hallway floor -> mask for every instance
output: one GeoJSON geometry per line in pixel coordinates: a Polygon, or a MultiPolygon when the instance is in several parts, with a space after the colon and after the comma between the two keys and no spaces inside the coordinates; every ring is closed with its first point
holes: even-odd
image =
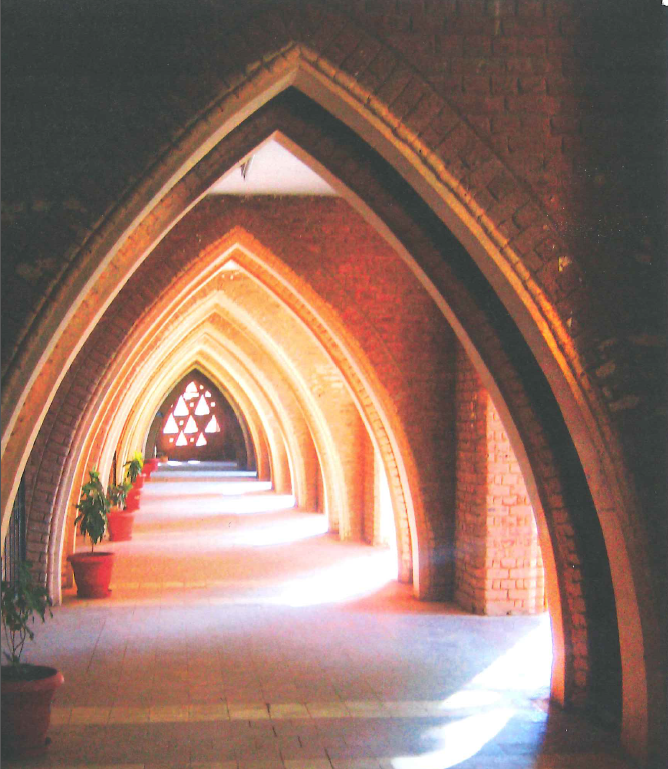
{"type": "Polygon", "coordinates": [[[82,602],[70,590],[50,621],[37,629],[37,643],[29,650],[28,660],[58,666],[66,678],[53,709],[50,751],[40,760],[5,762],[7,766],[87,767],[126,769],[447,769],[627,769],[615,737],[547,704],[550,665],[548,617],[489,618],[466,615],[452,605],[417,603],[406,587],[393,582],[391,552],[339,541],[324,532],[323,516],[291,510],[292,498],[278,496],[251,479],[200,481],[173,478],[170,482],[152,481],[144,487],[132,542],[104,544],[117,553],[111,599],[82,602]]]}

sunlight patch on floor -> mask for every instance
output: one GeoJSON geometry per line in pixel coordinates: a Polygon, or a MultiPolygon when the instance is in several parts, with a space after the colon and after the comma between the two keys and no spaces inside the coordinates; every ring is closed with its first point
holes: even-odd
{"type": "Polygon", "coordinates": [[[549,687],[552,661],[552,643],[549,617],[546,613],[541,618],[540,624],[491,665],[479,674],[469,683],[467,688],[474,688],[500,690],[533,690],[543,687],[549,687]]]}
{"type": "Polygon", "coordinates": [[[245,545],[253,547],[261,547],[284,544],[300,541],[312,537],[319,536],[326,533],[328,529],[326,516],[319,514],[309,514],[308,516],[297,520],[284,521],[270,525],[228,535],[231,541],[238,545],[245,545]]]}
{"type": "Polygon", "coordinates": [[[371,594],[397,578],[397,561],[391,550],[374,550],[367,555],[353,559],[346,559],[340,563],[322,570],[316,571],[277,586],[277,594],[270,602],[296,607],[345,602],[371,594]]]}
{"type": "MultiPolygon", "coordinates": [[[[270,491],[272,488],[272,481],[243,481],[239,482],[225,481],[220,484],[220,493],[226,496],[252,494],[264,491],[270,491]]],[[[284,497],[290,495],[276,495],[284,497]]],[[[294,496],[291,498],[294,500],[294,496]]]]}
{"type": "Polygon", "coordinates": [[[485,713],[475,714],[448,724],[427,729],[423,734],[424,741],[437,741],[441,743],[440,747],[418,756],[399,756],[391,759],[391,766],[396,769],[447,769],[454,767],[475,755],[504,728],[515,712],[512,708],[497,708],[485,713]]]}
{"type": "Polygon", "coordinates": [[[427,729],[422,734],[425,743],[441,743],[436,747],[418,756],[399,756],[391,759],[392,769],[431,769],[436,766],[443,769],[456,766],[474,756],[501,732],[516,712],[516,708],[505,702],[503,692],[516,692],[520,690],[534,690],[549,686],[552,657],[552,650],[549,617],[545,614],[539,626],[527,634],[507,652],[499,657],[484,670],[473,678],[464,688],[445,699],[436,710],[442,710],[443,714],[468,708],[484,710],[445,725],[427,729]]]}

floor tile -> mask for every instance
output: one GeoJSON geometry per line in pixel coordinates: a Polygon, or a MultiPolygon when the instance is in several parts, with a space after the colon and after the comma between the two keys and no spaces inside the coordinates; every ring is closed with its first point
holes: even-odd
{"type": "MultiPolygon", "coordinates": [[[[294,590],[314,583],[331,570],[344,574],[349,565],[367,564],[372,575],[383,567],[384,551],[322,535],[261,547],[246,544],[259,532],[293,530],[315,514],[282,510],[252,516],[230,513],[215,509],[222,487],[215,484],[195,493],[181,482],[153,483],[146,484],[132,542],[108,544],[117,553],[113,594],[104,601],[81,601],[70,591],[37,636],[33,657],[47,660],[63,671],[66,680],[52,712],[51,745],[43,762],[7,763],[8,768],[56,769],[112,766],[116,769],[357,769],[442,769],[446,765],[464,769],[629,769],[615,736],[548,705],[549,655],[544,653],[541,671],[532,687],[500,684],[475,683],[494,666],[521,674],[528,654],[542,648],[550,633],[546,617],[473,617],[448,604],[422,604],[412,599],[410,587],[392,583],[356,596],[320,602],[294,590]],[[454,745],[459,751],[456,765],[446,757],[454,745]]],[[[343,579],[327,588],[333,596],[343,579]]]]}

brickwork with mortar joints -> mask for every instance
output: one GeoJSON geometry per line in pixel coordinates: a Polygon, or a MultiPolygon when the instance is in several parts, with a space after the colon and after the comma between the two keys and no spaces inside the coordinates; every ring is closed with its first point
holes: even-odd
{"type": "MultiPolygon", "coordinates": [[[[408,227],[409,233],[410,235],[411,226],[413,230],[413,237],[417,237],[417,242],[419,242],[422,249],[424,249],[424,236],[420,236],[415,226],[410,224],[409,220],[404,220],[403,222],[400,220],[394,225],[400,227],[408,227]]],[[[582,633],[584,629],[584,625],[583,624],[578,632],[582,633]]],[[[531,435],[536,435],[536,430],[531,430],[531,435]]],[[[378,200],[383,197],[381,194],[378,194],[378,200]]],[[[565,540],[565,542],[567,545],[569,540],[565,540]]],[[[359,175],[360,168],[358,168],[357,170],[359,175]]],[[[443,265],[440,265],[442,271],[443,265]]],[[[448,279],[452,278],[448,275],[448,279]]]]}
{"type": "MultiPolygon", "coordinates": [[[[656,619],[668,614],[653,607],[653,595],[665,595],[665,377],[665,285],[664,146],[665,57],[661,57],[661,9],[626,3],[577,3],[570,0],[448,0],[444,2],[369,2],[209,4],[203,13],[185,14],[179,27],[156,26],[150,9],[132,12],[139,46],[125,45],[123,66],[119,68],[112,25],[71,17],[82,9],[50,9],[42,25],[29,24],[35,50],[44,50],[48,71],[35,56],[25,61],[19,53],[26,19],[13,7],[7,20],[5,99],[7,103],[4,203],[3,292],[14,301],[3,301],[3,408],[26,402],[26,411],[48,426],[47,407],[79,338],[65,335],[63,348],[54,347],[38,389],[26,390],[45,346],[100,259],[140,216],[181,158],[184,162],[229,103],[243,99],[247,84],[269,82],[298,58],[342,91],[397,141],[423,158],[418,174],[434,177],[490,239],[522,301],[533,302],[556,361],[561,359],[599,440],[587,456],[590,489],[599,507],[592,521],[586,487],[561,426],[559,413],[551,412],[518,358],[522,355],[490,318],[490,304],[477,297],[472,307],[450,295],[447,301],[468,328],[527,446],[551,536],[565,613],[567,655],[580,702],[599,641],[590,634],[610,635],[598,605],[615,606],[608,582],[603,599],[588,592],[605,584],[605,551],[595,526],[619,517],[618,539],[628,548],[632,577],[623,575],[624,559],[611,552],[617,594],[643,615],[624,624],[644,629],[623,642],[626,656],[641,648],[639,663],[625,665],[626,697],[634,696],[633,671],[657,655],[656,619]],[[85,50],[95,51],[95,66],[81,66],[85,40],[85,50]],[[607,477],[621,490],[608,497],[607,477]],[[166,59],[172,49],[181,51],[178,62],[166,59]],[[640,560],[649,565],[649,578],[639,571],[640,560]],[[481,307],[487,307],[479,325],[474,320],[481,307]],[[68,38],[68,57],[58,46],[68,38]]],[[[134,232],[135,250],[119,257],[78,314],[81,336],[147,247],[193,198],[193,178],[134,232]]],[[[10,495],[35,436],[30,424],[3,420],[15,428],[3,488],[10,495]]],[[[346,174],[331,157],[328,165],[354,188],[359,168],[346,174]]],[[[437,283],[444,276],[438,258],[422,265],[437,283]]],[[[46,456],[68,448],[42,439],[38,449],[46,456]]],[[[387,217],[408,244],[407,223],[387,217]]],[[[426,232],[411,227],[413,254],[426,232]]],[[[374,183],[366,182],[359,194],[371,201],[374,183]]],[[[659,689],[646,699],[659,703],[659,689]]],[[[659,734],[655,719],[647,728],[659,734]]]]}
{"type": "Polygon", "coordinates": [[[543,565],[534,517],[523,478],[507,435],[486,390],[462,349],[458,346],[456,402],[457,424],[456,561],[455,598],[462,607],[479,614],[493,615],[538,613],[545,610],[543,565]]]}

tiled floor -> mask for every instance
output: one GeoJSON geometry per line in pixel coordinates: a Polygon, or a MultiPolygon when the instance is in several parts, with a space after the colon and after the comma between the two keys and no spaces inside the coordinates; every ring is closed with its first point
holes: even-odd
{"type": "Polygon", "coordinates": [[[323,532],[322,517],[279,508],[292,503],[245,481],[239,483],[171,481],[146,484],[132,542],[105,545],[117,552],[112,598],[100,601],[81,601],[69,593],[51,621],[40,629],[29,659],[58,666],[66,677],[53,710],[50,750],[44,758],[5,765],[145,769],[186,767],[214,769],[522,769],[628,769],[614,737],[546,704],[549,679],[549,629],[547,618],[487,618],[468,616],[450,605],[417,603],[408,589],[391,581],[392,554],[355,544],[341,543],[323,532]]]}

